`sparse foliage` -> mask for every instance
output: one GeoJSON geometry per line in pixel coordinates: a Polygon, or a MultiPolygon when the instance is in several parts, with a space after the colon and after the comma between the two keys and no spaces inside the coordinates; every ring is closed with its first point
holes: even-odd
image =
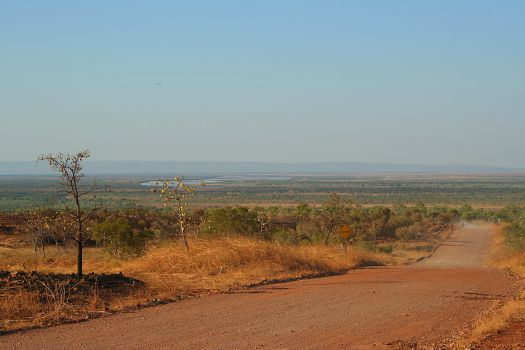
{"type": "Polygon", "coordinates": [[[45,247],[47,242],[52,241],[58,244],[58,239],[53,228],[57,215],[55,211],[48,209],[42,209],[38,210],[35,210],[29,213],[26,217],[25,223],[19,227],[18,232],[22,234],[26,234],[30,236],[33,243],[35,253],[40,249],[43,256],[45,257],[45,247]]]}
{"type": "Polygon", "coordinates": [[[67,194],[74,201],[74,207],[70,208],[66,205],[64,211],[69,214],[76,227],[76,234],[71,236],[71,239],[75,241],[77,245],[77,276],[82,278],[83,270],[83,248],[85,241],[84,235],[86,222],[97,208],[93,208],[86,212],[82,206],[81,201],[83,197],[89,194],[91,190],[82,189],[79,184],[84,175],[82,173],[82,162],[90,156],[89,150],[85,150],[74,154],[64,154],[62,153],[41,155],[38,160],[47,162],[52,169],[60,174],[60,183],[67,194]]]}
{"type": "Polygon", "coordinates": [[[188,207],[190,198],[195,195],[197,188],[196,186],[189,185],[184,182],[184,178],[176,176],[173,180],[161,180],[157,181],[158,187],[153,189],[153,193],[158,193],[164,202],[164,206],[172,206],[177,217],[182,238],[185,249],[189,252],[189,245],[187,235],[187,230],[189,222],[188,217],[188,207]]]}

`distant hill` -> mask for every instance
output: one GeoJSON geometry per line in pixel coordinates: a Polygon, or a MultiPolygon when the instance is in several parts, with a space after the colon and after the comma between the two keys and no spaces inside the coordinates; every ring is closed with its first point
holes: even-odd
{"type": "MultiPolygon", "coordinates": [[[[356,162],[329,162],[295,163],[247,162],[217,162],[197,161],[193,162],[157,161],[86,161],[85,166],[85,173],[92,175],[160,175],[189,174],[254,174],[299,173],[376,174],[494,174],[503,173],[522,172],[525,170],[508,168],[488,166],[460,165],[424,165],[356,162]]],[[[0,175],[41,175],[52,174],[47,164],[34,162],[0,162],[0,175]]]]}

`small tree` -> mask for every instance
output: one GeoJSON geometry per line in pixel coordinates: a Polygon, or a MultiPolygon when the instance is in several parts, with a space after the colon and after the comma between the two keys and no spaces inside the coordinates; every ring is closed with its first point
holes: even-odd
{"type": "Polygon", "coordinates": [[[174,211],[177,217],[181,234],[186,251],[189,251],[189,246],[186,229],[189,223],[188,216],[188,212],[189,198],[195,194],[197,187],[186,184],[183,177],[175,177],[174,180],[160,180],[156,182],[158,187],[153,190],[154,193],[159,193],[161,198],[165,201],[164,206],[169,205],[173,206],[174,211]]]}
{"type": "Polygon", "coordinates": [[[35,254],[37,253],[37,249],[39,245],[44,258],[46,255],[45,250],[45,246],[48,241],[53,240],[57,243],[57,239],[51,227],[57,213],[49,209],[47,210],[38,209],[30,212],[25,223],[19,227],[20,231],[32,237],[35,254]]]}
{"type": "Polygon", "coordinates": [[[82,173],[82,161],[89,158],[90,154],[88,150],[84,150],[75,154],[61,154],[63,153],[41,155],[38,160],[47,162],[52,169],[59,173],[61,177],[60,182],[68,196],[74,200],[74,208],[70,209],[67,204],[64,211],[69,214],[75,225],[75,234],[70,238],[77,243],[77,276],[81,279],[83,272],[83,248],[85,241],[84,235],[85,227],[85,223],[96,209],[94,208],[86,212],[81,205],[81,199],[92,191],[88,190],[82,190],[79,186],[79,182],[84,175],[82,173]]]}
{"type": "Polygon", "coordinates": [[[343,223],[345,213],[346,213],[347,206],[339,194],[335,193],[331,193],[329,197],[323,204],[318,213],[319,218],[321,223],[327,231],[324,241],[327,246],[330,238],[333,233],[334,233],[336,228],[343,223]]]}
{"type": "Polygon", "coordinates": [[[272,221],[277,215],[280,210],[276,207],[265,208],[257,207],[252,210],[256,213],[256,217],[260,227],[260,233],[259,231],[260,238],[264,238],[267,239],[271,238],[272,225],[272,221]]]}

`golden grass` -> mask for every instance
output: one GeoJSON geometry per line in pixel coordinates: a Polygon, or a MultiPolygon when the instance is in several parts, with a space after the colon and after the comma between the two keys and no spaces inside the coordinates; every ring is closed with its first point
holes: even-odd
{"type": "MultiPolygon", "coordinates": [[[[491,335],[508,326],[513,320],[525,318],[525,290],[520,290],[512,299],[506,300],[497,308],[491,312],[479,318],[475,323],[472,329],[459,344],[461,348],[473,343],[481,340],[491,335]]],[[[505,247],[504,226],[497,226],[496,231],[487,262],[490,266],[509,270],[519,278],[525,278],[525,252],[515,252],[511,251],[505,247]]]]}
{"type": "MultiPolygon", "coordinates": [[[[349,247],[346,255],[338,247],[326,247],[321,245],[305,246],[290,246],[239,237],[216,239],[195,239],[191,241],[190,253],[186,253],[180,242],[167,242],[155,247],[150,247],[143,257],[122,261],[109,257],[99,248],[85,248],[85,273],[121,273],[145,282],[146,286],[105,300],[95,291],[89,300],[71,302],[60,290],[52,290],[44,296],[33,291],[21,289],[9,290],[0,290],[0,330],[10,330],[55,323],[65,319],[74,319],[105,310],[117,311],[137,306],[151,304],[152,300],[175,300],[187,297],[224,291],[269,280],[276,280],[343,272],[360,265],[386,263],[388,259],[386,255],[380,255],[349,247]]],[[[47,249],[46,258],[41,254],[35,255],[34,249],[27,247],[10,248],[0,247],[0,270],[13,271],[36,271],[44,273],[74,273],[76,266],[74,249],[66,252],[54,247],[47,249]]]]}
{"type": "MultiPolygon", "coordinates": [[[[45,258],[39,250],[36,255],[32,247],[16,247],[10,248],[0,247],[0,270],[9,271],[35,271],[45,273],[74,273],[76,270],[76,249],[70,248],[66,251],[52,247],[46,248],[46,254],[45,258]]],[[[85,272],[106,273],[120,272],[122,262],[105,254],[100,248],[84,248],[84,268],[85,272]]]]}
{"type": "Polygon", "coordinates": [[[48,280],[43,282],[47,288],[43,291],[36,290],[31,290],[21,287],[0,288],[0,332],[10,330],[14,330],[57,323],[61,321],[66,321],[82,319],[87,314],[101,310],[101,304],[94,304],[96,301],[95,295],[89,297],[82,303],[71,302],[69,299],[71,295],[70,291],[61,283],[48,280]]]}
{"type": "Polygon", "coordinates": [[[507,301],[499,308],[485,317],[478,320],[475,325],[468,338],[469,343],[480,340],[508,326],[512,321],[518,317],[523,317],[525,314],[525,294],[522,290],[516,297],[515,299],[511,299],[507,301]]]}
{"type": "Polygon", "coordinates": [[[287,246],[239,237],[227,239],[194,240],[188,255],[179,243],[166,244],[149,250],[144,257],[126,263],[123,268],[129,274],[147,282],[151,286],[164,293],[175,290],[179,292],[222,291],[235,287],[260,282],[266,279],[284,279],[294,277],[331,273],[340,273],[378,258],[370,253],[350,248],[345,256],[339,248],[320,246],[307,246],[301,247],[287,246]]]}
{"type": "MultiPolygon", "coordinates": [[[[98,248],[85,248],[84,253],[84,272],[111,273],[121,272],[130,276],[145,275],[186,274],[198,276],[210,275],[214,276],[231,272],[237,269],[257,267],[271,267],[277,270],[316,273],[336,272],[354,267],[368,259],[378,259],[378,255],[349,247],[346,257],[338,247],[326,247],[321,245],[307,246],[290,246],[239,237],[226,239],[192,240],[190,252],[186,253],[180,242],[167,242],[149,249],[143,257],[127,260],[120,260],[109,256],[98,248]]],[[[13,248],[0,247],[0,270],[11,271],[36,271],[44,273],[75,273],[76,261],[75,251],[70,248],[68,252],[52,247],[48,248],[45,257],[40,253],[35,254],[32,248],[25,247],[13,248]]]]}
{"type": "MultiPolygon", "coordinates": [[[[145,282],[145,286],[116,294],[100,293],[96,290],[87,295],[71,294],[71,300],[58,284],[40,294],[35,291],[21,288],[8,290],[0,288],[0,331],[13,330],[56,323],[66,320],[72,320],[109,311],[118,311],[150,304],[159,300],[173,300],[226,291],[262,282],[340,273],[359,266],[368,265],[399,265],[413,262],[425,255],[439,242],[395,243],[394,254],[380,254],[349,246],[345,255],[339,247],[319,245],[291,246],[236,236],[225,238],[191,240],[188,254],[179,241],[169,241],[150,247],[142,257],[125,260],[118,260],[107,255],[99,248],[86,248],[84,252],[84,272],[100,274],[121,273],[145,282]]],[[[52,246],[47,249],[45,258],[40,252],[36,255],[32,247],[11,245],[0,246],[0,270],[15,272],[30,272],[72,274],[76,269],[76,251],[70,247],[67,252],[52,246]]]]}

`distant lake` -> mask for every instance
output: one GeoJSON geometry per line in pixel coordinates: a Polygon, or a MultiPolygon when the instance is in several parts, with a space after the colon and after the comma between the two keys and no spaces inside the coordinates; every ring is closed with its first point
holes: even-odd
{"type": "MultiPolygon", "coordinates": [[[[227,182],[250,181],[283,181],[290,180],[290,177],[266,176],[263,175],[259,176],[248,176],[241,175],[237,176],[224,176],[212,178],[190,179],[185,179],[184,183],[188,185],[199,185],[203,183],[206,184],[213,184],[227,182]]],[[[158,186],[162,183],[158,180],[150,180],[140,184],[141,186],[154,187],[158,186]]],[[[174,181],[170,181],[170,185],[176,182],[174,181]]]]}

